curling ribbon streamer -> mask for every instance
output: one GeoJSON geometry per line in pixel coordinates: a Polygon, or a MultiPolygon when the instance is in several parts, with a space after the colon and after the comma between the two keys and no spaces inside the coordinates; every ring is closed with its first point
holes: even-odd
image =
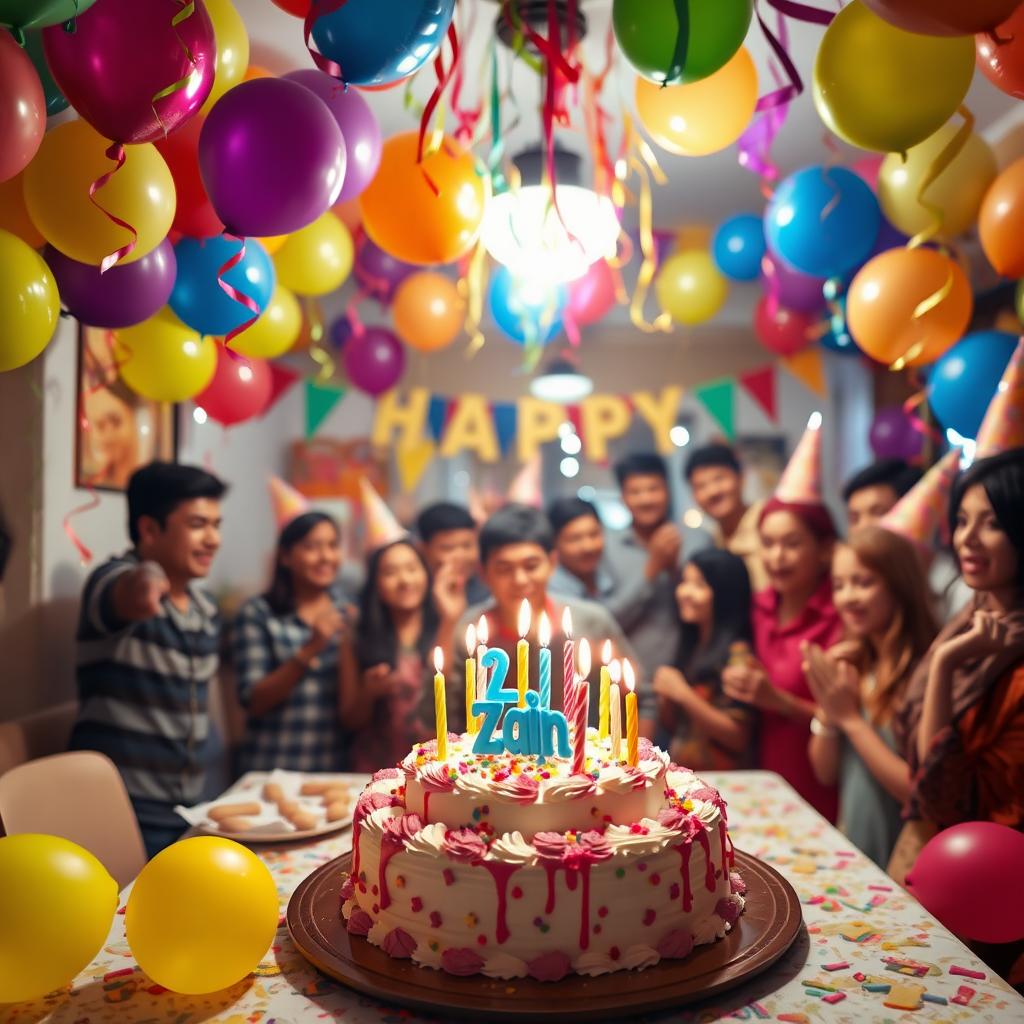
{"type": "Polygon", "coordinates": [[[941,433],[923,419],[916,411],[921,408],[926,408],[926,393],[921,384],[920,378],[915,373],[913,383],[918,390],[905,401],[902,408],[905,415],[917,431],[937,444],[942,445],[945,439],[941,433]]]}
{"type": "Polygon", "coordinates": [[[195,11],[195,5],[194,0],[177,0],[182,9],[172,18],[171,25],[188,61],[192,65],[192,69],[187,74],[177,81],[157,92],[151,99],[151,109],[166,138],[167,130],[156,107],[156,101],[165,98],[186,87],[197,66],[196,58],[180,35],[177,30],[180,23],[193,15],[195,11]]]}
{"type": "Polygon", "coordinates": [[[232,329],[224,338],[224,345],[230,352],[230,343],[236,336],[249,328],[259,318],[261,311],[257,302],[225,280],[226,273],[239,264],[244,258],[246,250],[244,238],[225,229],[222,237],[239,243],[239,251],[232,256],[218,269],[217,280],[219,286],[229,298],[245,307],[252,314],[250,318],[232,329]]]}
{"type": "MultiPolygon", "coordinates": [[[[461,106],[462,89],[464,82],[464,72],[465,54],[463,49],[453,66],[450,104],[452,112],[456,120],[454,138],[468,148],[474,139],[477,128],[483,113],[484,103],[483,95],[475,108],[461,106]]],[[[462,39],[473,38],[479,6],[473,3],[468,24],[463,28],[462,39]]]]}
{"type": "Polygon", "coordinates": [[[317,68],[334,78],[342,82],[347,89],[348,84],[345,80],[343,71],[339,64],[321,54],[310,46],[310,41],[313,25],[320,17],[329,15],[343,7],[347,0],[313,0],[304,19],[303,26],[304,44],[317,68]]]}
{"type": "MultiPolygon", "coordinates": [[[[790,102],[802,93],[804,86],[798,71],[788,51],[788,44],[774,34],[768,26],[759,6],[755,4],[755,12],[763,34],[785,71],[789,82],[758,100],[755,111],[767,110],[790,102]]],[[[790,0],[765,0],[768,4],[780,14],[797,20],[826,26],[830,24],[836,14],[790,0]]]]}
{"type": "Polygon", "coordinates": [[[89,198],[93,205],[98,209],[114,224],[127,230],[131,235],[130,241],[124,246],[105,256],[101,262],[100,269],[101,275],[133,251],[137,244],[138,234],[134,227],[105,208],[96,198],[96,194],[123,166],[126,158],[124,144],[112,143],[105,153],[108,159],[115,161],[116,166],[98,177],[89,187],[89,198]]]}
{"type": "MultiPolygon", "coordinates": [[[[331,379],[335,372],[336,366],[335,362],[323,344],[324,325],[321,311],[318,304],[314,298],[308,297],[305,304],[306,316],[310,326],[311,345],[309,351],[310,358],[318,365],[319,369],[315,378],[315,382],[322,383],[331,379]]],[[[360,322],[359,329],[360,334],[363,329],[360,322]]]]}
{"type": "MultiPolygon", "coordinates": [[[[420,120],[417,154],[417,160],[424,178],[434,195],[439,196],[440,190],[423,165],[426,135],[431,118],[459,61],[460,51],[457,33],[454,22],[448,26],[447,36],[452,52],[452,60],[449,68],[445,68],[443,56],[443,46],[439,47],[434,62],[434,67],[437,83],[426,104],[420,120]]],[[[438,146],[442,144],[443,131],[436,140],[438,146]]]]}
{"type": "Polygon", "coordinates": [[[482,242],[478,241],[471,255],[465,276],[459,280],[457,287],[460,295],[466,303],[467,313],[464,328],[470,339],[465,352],[466,358],[471,358],[481,350],[485,342],[485,337],[480,326],[482,319],[483,303],[487,271],[486,250],[482,242]]]}

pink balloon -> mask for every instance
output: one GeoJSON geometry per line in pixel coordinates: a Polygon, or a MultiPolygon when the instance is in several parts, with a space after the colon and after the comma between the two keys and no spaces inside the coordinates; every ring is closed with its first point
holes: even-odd
{"type": "Polygon", "coordinates": [[[225,426],[237,424],[262,414],[271,399],[273,384],[272,373],[266,361],[259,359],[245,359],[221,346],[218,350],[217,365],[212,379],[206,389],[193,399],[194,403],[205,411],[210,418],[225,426]]]}
{"type": "Polygon", "coordinates": [[[884,154],[871,154],[858,160],[853,164],[851,169],[866,182],[873,191],[877,191],[879,175],[884,154]]]}
{"type": "Polygon", "coordinates": [[[592,264],[584,275],[569,285],[569,297],[566,309],[563,315],[565,319],[572,318],[576,324],[581,326],[597,322],[607,314],[616,302],[615,274],[603,258],[592,264]]]}
{"type": "Polygon", "coordinates": [[[404,370],[405,354],[403,346],[391,331],[383,327],[371,326],[347,340],[342,350],[342,357],[346,373],[352,385],[375,397],[396,386],[404,370]]]}
{"type": "Polygon", "coordinates": [[[817,318],[813,315],[792,310],[773,302],[769,296],[762,296],[757,305],[754,318],[754,331],[761,344],[771,352],[783,356],[791,355],[809,346],[815,339],[815,329],[817,325],[817,318]]]}
{"type": "Polygon", "coordinates": [[[61,24],[43,30],[44,54],[56,83],[73,108],[102,135],[118,143],[144,143],[163,138],[200,110],[213,86],[216,61],[216,42],[212,23],[201,0],[195,0],[194,11],[175,26],[171,22],[184,8],[177,0],[100,0],[76,20],[76,30],[68,33],[61,24]],[[184,79],[183,86],[156,100],[154,96],[184,79]]]}
{"type": "Polygon", "coordinates": [[[42,85],[29,57],[8,32],[0,28],[0,181],[4,181],[20,173],[32,159],[39,147],[46,129],[46,105],[42,85]]]}
{"type": "Polygon", "coordinates": [[[1024,938],[1024,888],[1017,883],[1024,857],[1024,833],[997,823],[976,821],[956,825],[939,833],[924,846],[906,880],[912,894],[948,928],[958,936],[982,942],[1005,943],[1024,938]]]}

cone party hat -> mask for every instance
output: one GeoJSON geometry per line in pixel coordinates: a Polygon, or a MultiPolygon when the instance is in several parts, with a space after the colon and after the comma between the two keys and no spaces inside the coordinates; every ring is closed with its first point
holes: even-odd
{"type": "Polygon", "coordinates": [[[275,522],[279,531],[290,522],[310,509],[310,504],[306,497],[293,487],[277,476],[271,476],[268,482],[269,491],[274,514],[275,522]]]}
{"type": "Polygon", "coordinates": [[[946,541],[948,504],[951,490],[958,474],[960,462],[960,449],[954,448],[933,466],[911,490],[907,492],[880,521],[878,525],[910,541],[923,550],[934,551],[946,541]]]}
{"type": "Polygon", "coordinates": [[[365,529],[364,539],[367,550],[372,550],[397,541],[407,534],[395,517],[391,510],[365,476],[360,476],[360,483],[365,529]]]}
{"type": "Polygon", "coordinates": [[[986,458],[1015,447],[1024,446],[1024,336],[1019,341],[987,410],[976,439],[976,458],[986,458]]]}
{"type": "Polygon", "coordinates": [[[816,412],[811,417],[804,433],[785,468],[773,496],[781,501],[802,504],[822,504],[821,479],[821,414],[816,412]]]}

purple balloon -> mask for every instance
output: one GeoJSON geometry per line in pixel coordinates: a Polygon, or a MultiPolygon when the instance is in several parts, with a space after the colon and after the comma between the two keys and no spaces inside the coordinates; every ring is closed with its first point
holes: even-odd
{"type": "Polygon", "coordinates": [[[366,100],[354,89],[346,89],[341,83],[317,68],[293,71],[285,75],[284,79],[297,82],[312,91],[324,101],[341,130],[347,153],[347,165],[339,201],[352,200],[365,189],[375,175],[381,159],[382,138],[378,122],[366,100]]]}
{"type": "Polygon", "coordinates": [[[382,249],[364,235],[358,243],[354,266],[355,276],[360,285],[381,303],[385,305],[390,303],[399,285],[410,275],[421,268],[406,263],[397,259],[382,249]]]}
{"type": "Polygon", "coordinates": [[[401,377],[404,369],[405,357],[403,346],[392,332],[382,327],[367,327],[360,334],[352,336],[345,345],[342,354],[346,374],[353,385],[368,394],[376,396],[394,387],[401,377]]]}
{"type": "Polygon", "coordinates": [[[814,313],[824,309],[826,302],[823,291],[825,279],[807,275],[789,267],[781,260],[768,252],[762,259],[762,283],[765,293],[774,296],[780,305],[797,312],[814,313]]]}
{"type": "Polygon", "coordinates": [[[56,281],[62,304],[76,319],[87,325],[104,328],[120,328],[140,323],[154,314],[167,303],[175,282],[177,266],[173,245],[165,238],[155,249],[137,261],[118,265],[101,274],[100,267],[77,262],[47,244],[42,254],[56,281]]]}
{"type": "Polygon", "coordinates": [[[229,90],[211,109],[200,133],[198,156],[202,181],[218,216],[230,232],[240,235],[267,236],[286,234],[302,229],[327,211],[337,200],[345,176],[346,146],[337,122],[323,102],[299,83],[276,78],[261,78],[242,83],[229,90]]]}
{"type": "Polygon", "coordinates": [[[870,428],[869,441],[876,458],[882,459],[889,458],[911,460],[920,455],[923,445],[923,435],[899,406],[892,406],[879,409],[870,428]]]}
{"type": "Polygon", "coordinates": [[[328,334],[330,342],[335,349],[341,351],[352,336],[353,331],[351,319],[346,315],[343,315],[333,322],[330,326],[328,334]]]}

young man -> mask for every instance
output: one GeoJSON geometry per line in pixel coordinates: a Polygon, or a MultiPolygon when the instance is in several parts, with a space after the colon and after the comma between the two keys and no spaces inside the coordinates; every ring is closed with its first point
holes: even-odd
{"type": "Polygon", "coordinates": [[[604,530],[596,508],[593,504],[577,497],[565,497],[557,500],[550,505],[547,513],[553,534],[557,562],[549,582],[551,592],[569,597],[584,598],[604,603],[613,594],[614,580],[604,564],[604,530]]]}
{"type": "Polygon", "coordinates": [[[848,530],[850,534],[881,519],[920,479],[922,473],[902,460],[893,458],[880,460],[865,467],[848,480],[843,489],[843,497],[847,508],[848,530]]]}
{"type": "Polygon", "coordinates": [[[437,502],[423,509],[416,520],[417,532],[422,542],[422,551],[432,574],[436,574],[443,565],[454,570],[457,576],[464,581],[467,601],[470,605],[485,601],[489,593],[479,577],[480,562],[477,525],[467,509],[452,502],[437,502]]]}
{"type": "Polygon", "coordinates": [[[748,506],[743,499],[743,483],[741,466],[733,450],[725,444],[709,444],[693,450],[686,463],[685,474],[696,503],[704,514],[714,521],[717,528],[712,535],[715,544],[742,558],[746,565],[754,592],[764,589],[769,584],[761,559],[758,527],[763,501],[748,506]]]}
{"type": "Polygon", "coordinates": [[[208,688],[218,669],[219,619],[216,605],[194,582],[207,576],[220,543],[221,500],[227,488],[219,479],[196,467],[154,462],[134,472],[127,485],[128,525],[133,549],[93,570],[84,587],[77,635],[79,711],[71,742],[72,749],[94,749],[106,754],[119,767],[138,818],[150,857],[179,837],[186,824],[173,810],[176,804],[189,805],[199,801],[204,781],[205,747],[208,734],[208,688]]]}
{"type": "Polygon", "coordinates": [[[537,629],[540,612],[546,612],[552,628],[551,707],[559,711],[563,706],[563,679],[561,655],[565,638],[562,629],[563,610],[568,607],[571,613],[574,640],[588,639],[592,652],[590,724],[597,725],[600,652],[605,640],[611,640],[615,658],[628,658],[637,670],[640,733],[652,736],[656,704],[654,692],[645,682],[637,654],[610,613],[596,603],[571,597],[553,597],[547,588],[555,565],[553,532],[545,514],[538,509],[511,503],[495,513],[481,529],[480,542],[483,578],[493,597],[482,605],[467,610],[455,631],[456,662],[460,668],[466,655],[465,642],[466,627],[486,614],[489,630],[489,646],[502,648],[510,657],[514,682],[519,612],[524,599],[529,601],[534,616],[530,635],[530,679],[536,689],[539,648],[537,629]]]}

